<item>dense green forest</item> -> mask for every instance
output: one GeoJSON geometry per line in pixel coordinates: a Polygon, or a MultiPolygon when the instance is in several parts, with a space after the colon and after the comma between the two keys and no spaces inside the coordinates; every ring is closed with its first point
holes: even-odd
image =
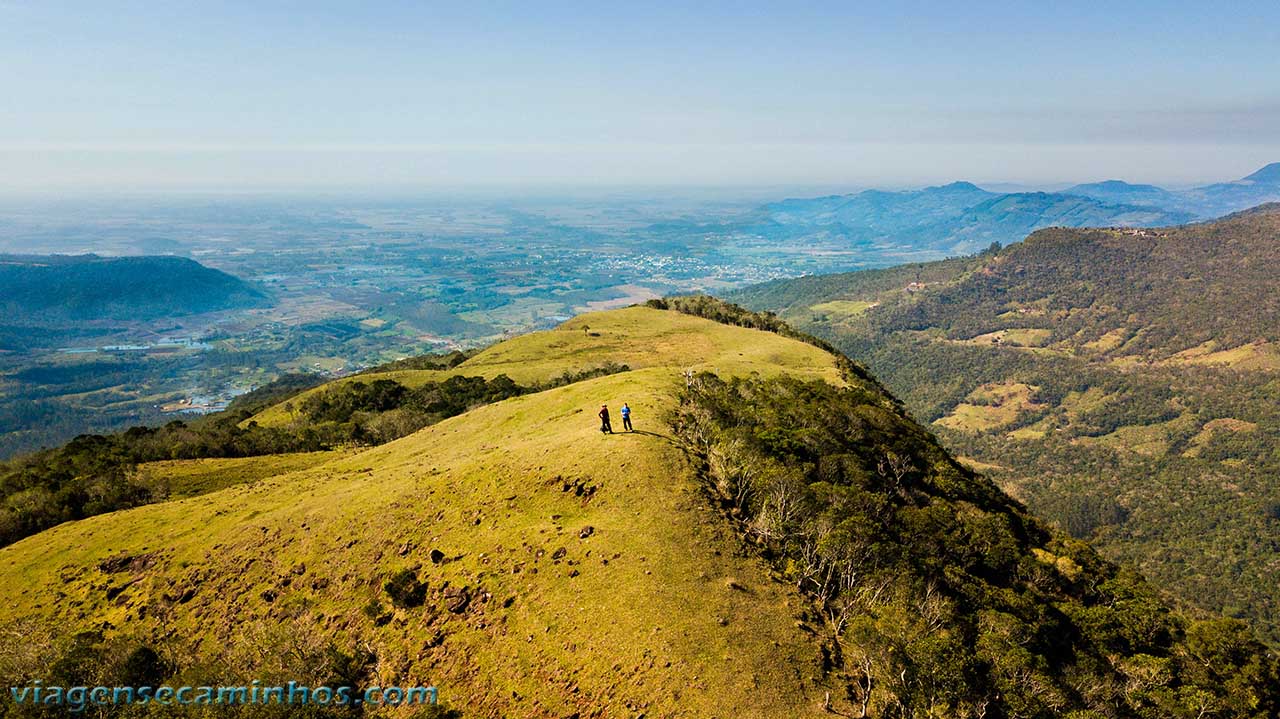
{"type": "Polygon", "coordinates": [[[1280,207],[1268,206],[1211,223],[1150,230],[1042,230],[1021,243],[970,257],[871,271],[762,284],[736,296],[749,307],[770,308],[805,331],[820,335],[868,367],[947,447],[1072,535],[1088,539],[1108,557],[1123,560],[1191,602],[1247,620],[1269,641],[1280,641],[1280,570],[1274,561],[1280,548],[1280,296],[1273,279],[1280,259],[1280,207]]]}
{"type": "Polygon", "coordinates": [[[850,699],[864,716],[1147,717],[1267,717],[1280,711],[1280,664],[1243,623],[1228,619],[1195,619],[1170,608],[1138,574],[1102,560],[1086,543],[1053,535],[993,484],[959,466],[921,428],[885,404],[883,393],[787,378],[723,380],[707,372],[692,379],[675,416],[677,434],[700,464],[708,491],[740,528],[745,540],[814,603],[813,623],[829,639],[823,652],[833,672],[845,678],[850,699]]]}

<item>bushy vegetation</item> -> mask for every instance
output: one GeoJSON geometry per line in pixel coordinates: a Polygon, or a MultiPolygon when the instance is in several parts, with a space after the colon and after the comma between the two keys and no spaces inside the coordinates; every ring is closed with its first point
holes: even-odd
{"type": "Polygon", "coordinates": [[[1031,353],[1015,350],[934,342],[902,333],[871,340],[850,335],[840,343],[874,370],[922,421],[930,422],[946,415],[975,388],[986,383],[1016,381],[1034,385],[1040,405],[987,432],[932,426],[952,452],[990,465],[983,471],[1024,498],[1032,510],[1080,538],[1087,539],[1111,558],[1128,562],[1165,587],[1207,609],[1248,620],[1270,642],[1280,641],[1280,598],[1273,589],[1279,579],[1273,560],[1280,548],[1280,523],[1268,518],[1268,505],[1278,501],[1274,478],[1280,475],[1280,412],[1274,375],[1220,368],[1160,366],[1120,369],[1076,358],[1031,353]],[[1220,430],[1202,436],[1206,424],[1225,417],[1245,421],[1257,428],[1247,431],[1220,430]]]}
{"type": "Polygon", "coordinates": [[[272,381],[237,397],[228,404],[227,412],[236,413],[243,411],[254,412],[283,401],[304,391],[324,383],[327,379],[320,375],[304,373],[287,373],[272,381]]]}
{"type": "Polygon", "coordinates": [[[1102,560],[1085,543],[1055,536],[994,486],[957,465],[918,425],[883,405],[876,392],[787,378],[725,380],[703,373],[690,382],[675,417],[676,432],[701,468],[709,492],[735,521],[747,541],[814,602],[814,620],[826,628],[831,671],[846,681],[849,700],[866,716],[1171,717],[1267,717],[1280,712],[1280,666],[1242,623],[1224,619],[1196,620],[1168,606],[1140,576],[1102,560]]]}
{"type": "Polygon", "coordinates": [[[293,426],[310,428],[332,440],[380,445],[478,406],[525,394],[627,370],[627,365],[606,363],[600,366],[575,372],[568,371],[549,381],[529,386],[518,385],[504,374],[490,379],[457,375],[411,389],[393,380],[377,379],[371,382],[355,381],[337,384],[333,388],[307,396],[295,404],[286,405],[294,419],[293,426]]]}
{"type": "Polygon", "coordinates": [[[427,586],[419,580],[415,571],[411,569],[405,569],[396,573],[385,583],[384,588],[394,606],[402,608],[412,608],[421,606],[425,600],[427,586]]]}
{"type": "Polygon", "coordinates": [[[152,502],[152,490],[132,477],[133,468],[142,462],[209,457],[242,457],[287,452],[313,451],[325,448],[326,442],[315,432],[256,427],[238,428],[236,415],[192,426],[177,420],[158,428],[137,427],[111,436],[84,435],[55,450],[48,450],[0,464],[0,545],[7,544],[60,523],[152,502]]]}

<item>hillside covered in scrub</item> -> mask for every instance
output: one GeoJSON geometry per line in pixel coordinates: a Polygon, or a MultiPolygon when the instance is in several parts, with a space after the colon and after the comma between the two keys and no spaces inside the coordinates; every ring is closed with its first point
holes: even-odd
{"type": "MultiPolygon", "coordinates": [[[[116,467],[123,482],[162,488],[138,506],[56,525],[0,548],[1,622],[0,681],[92,684],[140,680],[178,685],[296,682],[435,686],[455,717],[737,716],[1016,717],[1267,717],[1280,710],[1280,664],[1242,623],[1174,605],[1136,573],[1100,558],[1086,543],[1053,531],[992,483],[953,459],[863,368],[773,318],[700,296],[593,314],[447,361],[403,364],[316,388],[261,393],[252,406],[202,427],[170,429],[179,457],[133,454],[116,467]],[[632,407],[636,432],[601,434],[596,409],[632,407]],[[316,446],[256,445],[245,437],[306,438],[316,446]]],[[[163,439],[154,434],[99,440],[126,453],[163,439]]],[[[236,711],[243,716],[288,716],[287,707],[236,711]]],[[[343,709],[317,715],[350,716],[376,711],[343,709]]],[[[25,715],[5,697],[6,715],[25,715]]]]}
{"type": "Polygon", "coordinates": [[[752,308],[774,310],[797,327],[823,337],[872,370],[954,452],[1071,535],[1089,540],[1108,557],[1127,562],[1175,593],[1208,609],[1248,620],[1272,643],[1280,641],[1280,484],[1280,294],[1275,279],[1280,260],[1280,205],[1271,204],[1209,223],[1145,230],[1044,229],[1018,244],[966,258],[764,284],[735,296],[752,308]]]}

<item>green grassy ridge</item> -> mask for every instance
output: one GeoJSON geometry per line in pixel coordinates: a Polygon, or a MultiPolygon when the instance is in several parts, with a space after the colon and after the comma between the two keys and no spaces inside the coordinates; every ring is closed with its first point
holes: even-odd
{"type": "MultiPolygon", "coordinates": [[[[581,315],[546,333],[521,335],[488,348],[450,369],[415,369],[365,373],[343,378],[299,394],[262,411],[245,421],[268,427],[284,425],[291,421],[291,413],[284,405],[296,406],[311,396],[337,384],[390,379],[411,388],[457,376],[497,377],[505,374],[518,383],[528,385],[546,382],[565,372],[587,371],[610,361],[637,369],[655,366],[674,366],[690,369],[721,369],[731,372],[776,372],[779,365],[791,365],[795,353],[781,350],[771,342],[758,346],[742,341],[741,329],[709,323],[681,313],[660,313],[649,307],[633,307],[617,310],[581,315]]],[[[838,373],[795,367],[796,371],[815,372],[838,382],[838,373]]]]}
{"type": "Polygon", "coordinates": [[[182,495],[284,471],[277,468],[291,464],[264,460],[261,464],[229,461],[238,458],[295,453],[319,454],[322,450],[381,444],[406,435],[472,407],[628,369],[625,365],[608,364],[582,373],[564,373],[543,384],[523,388],[502,374],[492,380],[455,374],[440,382],[425,382],[413,390],[387,378],[333,384],[307,395],[295,406],[287,399],[300,391],[294,379],[263,388],[246,406],[269,406],[277,399],[290,416],[288,425],[263,427],[251,421],[235,422],[252,411],[245,406],[203,418],[190,425],[176,420],[160,427],[136,427],[110,436],[82,435],[61,448],[41,452],[0,465],[0,544],[7,544],[62,522],[157,501],[168,496],[172,485],[182,495]],[[172,468],[179,481],[135,471],[137,464],[169,459],[226,459],[201,476],[201,468],[178,464],[172,468]]]}
{"type": "MultiPolygon", "coordinates": [[[[309,389],[307,377],[292,376],[249,395],[237,408],[188,423],[177,421],[155,428],[138,427],[110,436],[82,435],[60,449],[44,451],[0,466],[0,544],[6,544],[61,522],[151,502],[160,496],[153,492],[163,484],[140,482],[130,473],[136,463],[173,458],[260,456],[279,452],[311,452],[342,446],[376,444],[395,439],[474,405],[628,368],[609,359],[583,366],[582,355],[593,351],[638,358],[655,350],[670,353],[673,336],[695,354],[681,355],[681,362],[711,357],[732,364],[746,361],[766,371],[773,363],[790,359],[782,354],[760,358],[743,351],[728,357],[726,349],[738,346],[731,330],[697,333],[688,319],[637,309],[607,316],[607,328],[590,329],[585,325],[568,325],[553,343],[553,358],[520,356],[521,346],[492,349],[472,367],[458,368],[464,359],[477,359],[472,352],[393,363],[390,371],[368,373],[309,389]],[[528,378],[524,386],[514,385],[507,372],[528,378]],[[588,346],[565,351],[566,344],[582,340],[588,346]],[[470,373],[484,373],[486,361],[500,369],[488,368],[489,380],[470,373]],[[256,420],[248,414],[265,407],[256,420]],[[514,362],[503,353],[515,351],[514,362]]],[[[847,363],[837,371],[849,373],[847,363]]]]}
{"type": "Polygon", "coordinates": [[[557,716],[626,706],[655,715],[815,716],[826,691],[817,647],[809,631],[797,626],[805,600],[770,580],[760,560],[741,556],[735,536],[708,506],[659,419],[682,384],[683,364],[695,357],[729,372],[796,375],[840,382],[833,356],[800,342],[669,312],[635,308],[588,318],[593,329],[539,333],[498,351],[502,362],[539,361],[558,371],[580,343],[602,341],[649,358],[648,367],[484,406],[388,444],[307,469],[194,497],[64,524],[0,550],[0,573],[7,585],[21,587],[0,614],[3,626],[36,624],[61,636],[100,623],[159,646],[180,637],[180,654],[199,665],[231,666],[247,639],[282,623],[327,637],[365,642],[377,652],[380,681],[431,682],[469,716],[557,716]],[[390,607],[382,586],[393,573],[414,565],[429,588],[426,608],[394,611],[384,625],[364,610],[375,600],[390,607]],[[593,409],[602,401],[631,403],[640,433],[601,437],[593,409]],[[446,610],[445,585],[471,590],[474,607],[459,615],[446,610]],[[134,572],[106,573],[98,565],[119,556],[146,557],[134,572]],[[566,482],[597,487],[588,501],[563,488],[566,482]],[[432,565],[428,552],[437,547],[454,561],[432,565]],[[651,350],[654,340],[670,349],[668,361],[651,350]]]}

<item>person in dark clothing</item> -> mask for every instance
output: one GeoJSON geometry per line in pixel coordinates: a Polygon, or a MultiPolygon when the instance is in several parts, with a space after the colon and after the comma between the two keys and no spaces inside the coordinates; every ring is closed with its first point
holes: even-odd
{"type": "Polygon", "coordinates": [[[623,422],[624,430],[627,431],[633,431],[631,420],[631,410],[625,402],[620,411],[623,422]]]}
{"type": "Polygon", "coordinates": [[[607,405],[602,405],[598,415],[601,420],[601,433],[613,433],[610,422],[610,414],[607,405]]]}

